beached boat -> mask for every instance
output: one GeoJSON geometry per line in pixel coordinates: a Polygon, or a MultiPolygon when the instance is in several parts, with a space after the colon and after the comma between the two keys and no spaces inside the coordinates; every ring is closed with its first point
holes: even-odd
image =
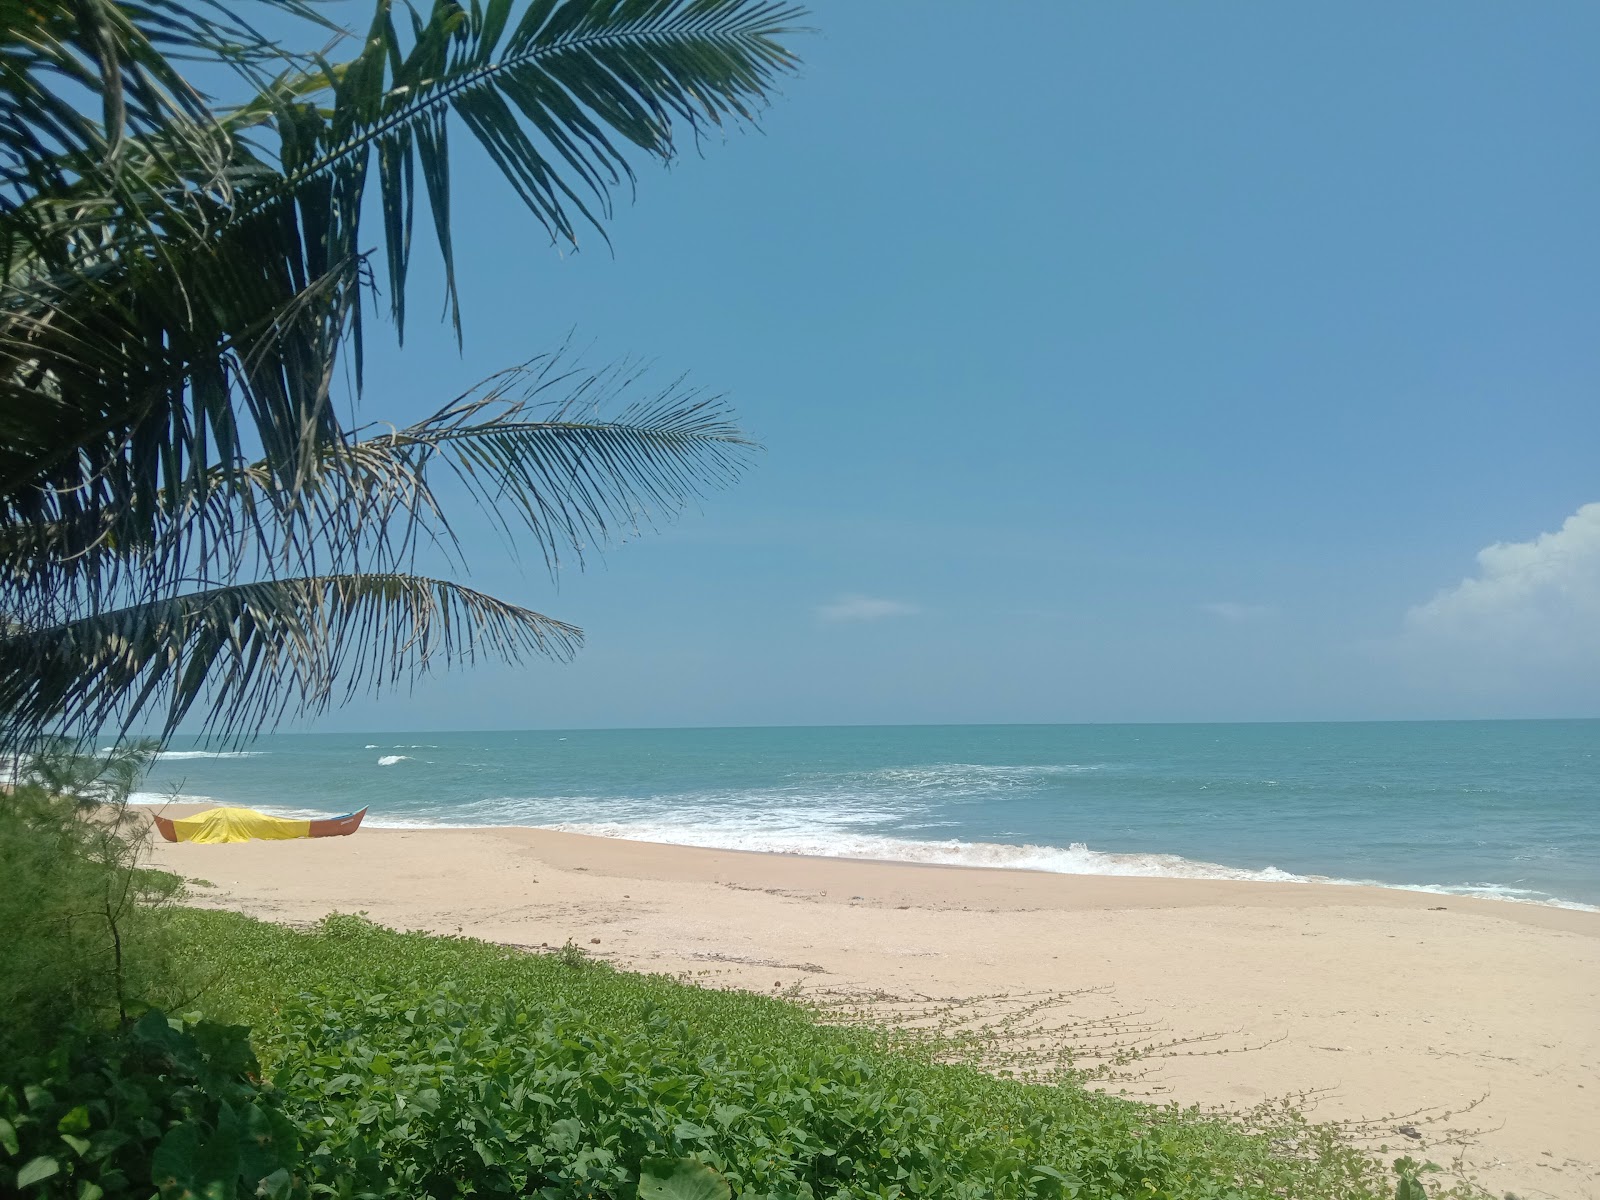
{"type": "Polygon", "coordinates": [[[170,842],[190,842],[208,844],[241,842],[251,840],[280,840],[351,835],[358,829],[366,812],[366,808],[338,817],[319,819],[299,819],[276,817],[245,808],[220,807],[182,818],[168,818],[154,814],[154,823],[164,839],[170,842]]]}

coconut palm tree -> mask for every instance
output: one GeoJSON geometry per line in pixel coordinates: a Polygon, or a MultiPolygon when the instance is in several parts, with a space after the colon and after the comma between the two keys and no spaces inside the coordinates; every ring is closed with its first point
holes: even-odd
{"type": "MultiPolygon", "coordinates": [[[[535,221],[558,243],[599,232],[617,188],[634,183],[630,152],[667,160],[683,137],[752,118],[792,59],[796,9],[762,0],[437,0],[423,13],[380,1],[353,55],[289,54],[231,14],[193,0],[0,0],[0,531],[0,738],[17,744],[48,731],[155,726],[168,734],[187,717],[232,735],[460,660],[571,654],[582,636],[574,626],[446,579],[414,574],[419,549],[458,546],[433,479],[443,471],[506,532],[530,539],[549,565],[664,515],[736,476],[749,448],[723,404],[677,384],[633,400],[643,384],[625,369],[577,372],[558,354],[533,357],[407,427],[346,425],[334,405],[340,355],[351,353],[358,391],[366,325],[375,318],[403,337],[416,208],[424,209],[444,265],[443,303],[460,337],[450,213],[450,139],[464,132],[486,149],[535,221]],[[181,52],[249,84],[244,103],[214,107],[173,65],[181,52]],[[381,256],[363,242],[363,222],[376,223],[381,256]],[[381,272],[389,299],[378,307],[372,282],[381,272]]],[[[305,15],[297,0],[273,0],[277,18],[305,15]]]]}

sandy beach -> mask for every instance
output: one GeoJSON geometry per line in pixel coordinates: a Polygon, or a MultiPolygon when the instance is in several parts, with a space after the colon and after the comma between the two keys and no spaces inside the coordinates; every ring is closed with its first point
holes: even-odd
{"type": "Polygon", "coordinates": [[[530,829],[362,830],[357,837],[215,846],[155,843],[153,864],[198,880],[192,902],[286,922],[308,922],[332,911],[363,911],[387,926],[469,935],[531,949],[572,941],[622,967],[690,976],[717,987],[950,998],[1090,990],[1061,1010],[1086,1018],[1136,1013],[1160,1027],[1153,1040],[1208,1038],[1139,1063],[1135,1079],[1107,1085],[1156,1100],[1248,1107],[1273,1097],[1312,1093],[1316,1118],[1369,1120],[1370,1141],[1446,1163],[1459,1154],[1493,1195],[1600,1199],[1600,914],[1366,887],[1085,876],[751,854],[594,838],[530,829]]]}

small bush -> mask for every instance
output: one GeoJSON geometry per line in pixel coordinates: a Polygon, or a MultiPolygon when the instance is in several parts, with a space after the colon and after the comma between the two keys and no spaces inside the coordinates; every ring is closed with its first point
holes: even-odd
{"type": "Polygon", "coordinates": [[[30,761],[10,789],[0,794],[0,928],[7,932],[0,960],[0,1082],[6,1081],[6,1065],[32,1049],[51,1044],[69,1026],[108,1025],[135,1015],[141,1003],[175,1004],[185,990],[185,973],[169,937],[161,906],[183,892],[180,878],[140,867],[146,830],[126,809],[126,798],[137,777],[134,765],[144,750],[93,757],[51,753],[30,761]]]}
{"type": "Polygon", "coordinates": [[[280,1200],[291,1195],[296,1136],[271,1095],[256,1086],[257,1065],[244,1028],[173,1020],[152,1009],[125,1031],[68,1032],[51,1053],[14,1064],[15,1083],[0,1085],[0,1192],[50,1200],[97,1200],[101,1197],[148,1197],[158,1188],[164,1197],[262,1196],[280,1200]]]}

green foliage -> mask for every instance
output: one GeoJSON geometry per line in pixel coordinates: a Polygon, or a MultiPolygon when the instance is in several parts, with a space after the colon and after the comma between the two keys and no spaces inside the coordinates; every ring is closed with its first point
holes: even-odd
{"type": "Polygon", "coordinates": [[[284,1200],[292,1192],[296,1132],[276,1107],[273,1095],[252,1083],[257,1066],[244,1028],[170,1019],[152,1009],[123,1033],[69,1031],[49,1054],[13,1065],[11,1081],[0,1085],[0,1191],[48,1200],[97,1200],[101,1197],[148,1197],[156,1186],[165,1200],[227,1200],[236,1195],[284,1200]]]}
{"type": "MultiPolygon", "coordinates": [[[[142,193],[140,146],[155,138],[166,145],[165,162],[183,161],[195,183],[217,186],[224,166],[223,138],[206,103],[174,64],[181,58],[199,56],[241,64],[277,51],[249,27],[228,19],[222,5],[155,0],[133,5],[104,0],[0,0],[0,54],[7,68],[0,77],[0,118],[6,162],[0,181],[0,210],[5,234],[27,243],[43,232],[38,226],[83,217],[71,204],[49,212],[28,211],[24,203],[32,196],[70,197],[85,204],[96,194],[107,194],[128,206],[142,193]]],[[[301,10],[297,0],[256,0],[291,10],[301,10]]],[[[15,260],[7,253],[0,261],[8,268],[15,260]]]]}
{"type": "Polygon", "coordinates": [[[570,968],[579,969],[591,965],[591,960],[585,950],[574,941],[569,938],[557,953],[561,962],[570,968]]]}
{"type": "Polygon", "coordinates": [[[731,1200],[731,1189],[726,1180],[713,1169],[693,1159],[649,1161],[642,1168],[638,1189],[640,1200],[731,1200]]]}
{"type": "Polygon", "coordinates": [[[70,1024],[104,1025],[124,1017],[142,1001],[166,1003],[180,998],[186,973],[163,920],[162,906],[182,892],[180,878],[140,866],[144,828],[125,808],[126,797],[150,752],[145,749],[83,757],[59,752],[37,757],[22,766],[17,783],[0,795],[0,927],[7,935],[0,965],[0,1083],[7,1063],[31,1048],[50,1044],[70,1024]]]}
{"type": "MultiPolygon", "coordinates": [[[[875,1196],[890,1184],[909,1196],[1030,1195],[1049,1174],[1029,1158],[1041,1148],[1031,1137],[1007,1146],[942,1113],[851,1049],[744,1057],[657,1012],[622,1033],[569,1008],[530,1008],[514,999],[468,1002],[425,987],[382,995],[321,995],[284,1009],[281,1040],[270,1044],[280,1064],[276,1078],[300,1127],[322,1139],[309,1150],[308,1170],[331,1187],[348,1177],[357,1192],[393,1195],[452,1195],[452,1181],[468,1178],[483,1192],[571,1196],[627,1194],[650,1164],[656,1188],[684,1190],[708,1177],[679,1169],[661,1177],[653,1164],[693,1159],[715,1168],[741,1196],[875,1196]]],[[[1160,1151],[1128,1140],[1110,1153],[1084,1145],[1065,1164],[1089,1195],[1114,1195],[1118,1180],[1158,1185],[1171,1165],[1160,1151]]]]}
{"type": "Polygon", "coordinates": [[[1428,1191],[1420,1176],[1425,1173],[1440,1171],[1438,1165],[1430,1162],[1420,1164],[1408,1156],[1396,1159],[1393,1164],[1396,1180],[1394,1200],[1429,1200],[1428,1191]]]}
{"type": "Polygon", "coordinates": [[[1314,1157],[1293,1157],[1228,1122],[1189,1111],[1141,1105],[1086,1090],[1074,1082],[1042,1087],[936,1062],[934,1052],[906,1055],[881,1030],[822,1026],[800,1006],[750,993],[715,991],[592,965],[576,971],[558,954],[531,955],[471,940],[389,932],[354,916],[331,917],[306,934],[229,914],[181,911],[174,918],[213,974],[205,1002],[214,1016],[253,1023],[257,1047],[303,1134],[309,1179],[332,1194],[454,1195],[516,1188],[548,1197],[696,1195],[692,1186],[713,1187],[712,1175],[679,1167],[688,1160],[717,1173],[737,1197],[1046,1197],[1250,1200],[1272,1196],[1358,1200],[1390,1194],[1374,1163],[1354,1151],[1322,1145],[1314,1157]]]}

